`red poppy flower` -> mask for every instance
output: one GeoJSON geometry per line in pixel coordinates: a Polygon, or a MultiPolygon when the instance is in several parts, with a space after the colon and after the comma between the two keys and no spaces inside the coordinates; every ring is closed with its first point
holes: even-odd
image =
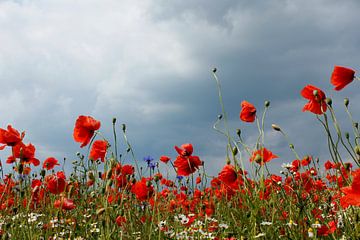
{"type": "Polygon", "coordinates": [[[34,166],[38,166],[40,163],[40,161],[36,158],[35,157],[35,148],[31,143],[27,145],[24,144],[20,142],[20,143],[13,147],[13,156],[20,159],[21,163],[30,164],[30,163],[34,165],[34,166]]]}
{"type": "Polygon", "coordinates": [[[100,122],[89,116],[79,116],[77,120],[76,121],[74,130],[73,135],[75,141],[83,144],[79,147],[83,147],[87,145],[90,141],[95,131],[99,129],[101,124],[100,122]]]}
{"type": "Polygon", "coordinates": [[[353,81],[355,77],[355,71],[349,68],[344,67],[340,66],[335,66],[333,72],[331,76],[331,84],[332,84],[336,87],[333,89],[338,91],[342,89],[353,81]]]}
{"type": "Polygon", "coordinates": [[[170,157],[166,156],[161,156],[160,159],[160,161],[164,162],[166,164],[169,160],[170,162],[170,157]]]}
{"type": "Polygon", "coordinates": [[[198,167],[203,165],[203,163],[198,156],[190,156],[186,157],[182,156],[178,156],[174,162],[174,167],[177,168],[177,174],[180,176],[187,176],[195,172],[195,171],[200,168],[198,167]]]}
{"type": "Polygon", "coordinates": [[[61,165],[58,162],[58,160],[52,157],[51,157],[49,158],[48,158],[44,161],[43,166],[43,168],[47,168],[45,169],[50,170],[52,169],[56,166],[57,166],[61,165]]]}
{"type": "Polygon", "coordinates": [[[45,180],[47,184],[48,191],[54,194],[59,194],[65,190],[66,182],[65,178],[65,174],[62,172],[57,172],[57,174],[55,175],[50,175],[46,176],[45,180]]]}
{"type": "Polygon", "coordinates": [[[20,142],[21,142],[25,135],[25,132],[20,133],[10,125],[8,125],[7,128],[7,130],[0,128],[0,144],[5,144],[1,146],[0,145],[0,150],[2,150],[7,146],[14,146],[20,142]]]}
{"type": "Polygon", "coordinates": [[[303,111],[310,111],[313,113],[318,114],[322,114],[327,111],[327,106],[325,101],[326,97],[324,92],[318,88],[312,85],[308,85],[301,90],[301,95],[305,98],[309,100],[309,102],[303,106],[303,111]]]}
{"type": "Polygon", "coordinates": [[[93,143],[92,148],[90,152],[89,158],[93,160],[101,159],[102,162],[104,162],[105,157],[107,150],[108,142],[104,140],[98,140],[93,143]]]}
{"type": "Polygon", "coordinates": [[[55,200],[54,203],[54,207],[56,208],[60,208],[60,207],[64,210],[71,210],[76,208],[76,206],[73,201],[73,200],[63,197],[59,200],[55,200]]]}
{"type": "Polygon", "coordinates": [[[250,162],[255,161],[259,164],[262,165],[270,161],[275,158],[278,158],[278,156],[273,154],[273,153],[265,148],[262,148],[258,150],[253,152],[252,155],[251,159],[250,157],[250,162]]]}
{"type": "Polygon", "coordinates": [[[346,208],[351,205],[352,206],[360,206],[360,169],[357,169],[357,170],[353,172],[353,181],[351,186],[341,188],[341,191],[346,195],[342,197],[340,199],[340,203],[343,208],[346,208]]]}
{"type": "Polygon", "coordinates": [[[240,119],[245,122],[254,122],[256,117],[256,108],[250,103],[246,101],[242,101],[241,105],[242,109],[240,113],[240,119]]]}
{"type": "Polygon", "coordinates": [[[123,226],[124,223],[126,223],[126,218],[124,216],[120,216],[120,214],[116,219],[116,224],[119,226],[123,226]]]}
{"type": "Polygon", "coordinates": [[[237,174],[234,166],[227,164],[229,165],[225,165],[221,172],[219,174],[218,180],[219,179],[223,182],[228,185],[230,185],[236,181],[237,179],[237,174]]]}
{"type": "Polygon", "coordinates": [[[183,144],[182,143],[181,148],[180,148],[176,146],[175,145],[175,150],[177,151],[179,155],[184,156],[188,156],[192,155],[193,151],[193,147],[192,144],[188,143],[185,144],[183,144]]]}
{"type": "Polygon", "coordinates": [[[141,180],[136,182],[132,187],[131,190],[136,196],[138,200],[143,201],[147,200],[148,199],[153,195],[154,191],[152,186],[147,186],[147,180],[146,178],[142,178],[141,180]]]}

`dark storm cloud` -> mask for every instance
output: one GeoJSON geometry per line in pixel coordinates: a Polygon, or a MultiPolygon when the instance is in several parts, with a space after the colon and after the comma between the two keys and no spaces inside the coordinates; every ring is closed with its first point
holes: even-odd
{"type": "MultiPolygon", "coordinates": [[[[357,83],[340,93],[333,92],[328,81],[334,64],[340,64],[358,69],[360,33],[355,30],[360,19],[358,1],[204,1],[93,1],[23,1],[19,2],[7,1],[0,2],[0,29],[1,38],[0,55],[1,107],[1,126],[11,123],[17,128],[27,130],[27,140],[35,143],[42,160],[48,156],[73,158],[79,146],[72,141],[72,130],[76,117],[81,114],[91,115],[102,121],[102,130],[105,136],[112,140],[111,119],[116,116],[119,123],[127,123],[129,137],[139,159],[150,154],[157,158],[162,154],[175,155],[173,145],[192,141],[196,152],[206,163],[211,173],[215,173],[225,160],[225,138],[213,131],[212,126],[220,110],[215,82],[211,75],[211,69],[216,65],[223,89],[224,100],[232,129],[242,128],[248,142],[256,140],[256,126],[239,122],[238,118],[241,100],[249,100],[260,110],[265,100],[272,100],[267,123],[266,145],[281,157],[276,165],[294,160],[284,139],[269,128],[274,121],[287,131],[300,153],[327,157],[323,133],[312,114],[300,112],[305,102],[298,93],[307,84],[317,85],[339,102],[346,96],[359,100],[355,90],[357,83]]],[[[339,119],[346,122],[344,113],[339,106],[339,119]]],[[[353,110],[358,120],[359,106],[353,104],[353,110]]]]}

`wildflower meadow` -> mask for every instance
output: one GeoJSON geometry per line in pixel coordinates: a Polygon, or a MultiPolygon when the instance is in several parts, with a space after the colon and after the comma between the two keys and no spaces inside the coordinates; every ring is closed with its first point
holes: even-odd
{"type": "MultiPolygon", "coordinates": [[[[217,85],[221,112],[212,128],[227,140],[223,166],[214,177],[206,172],[206,159],[197,155],[197,147],[191,143],[174,143],[173,155],[169,156],[163,155],[158,160],[150,156],[138,159],[128,137],[131,133],[124,124],[119,124],[115,117],[111,123],[102,123],[93,116],[82,115],[74,120],[73,140],[79,144],[78,158],[65,164],[72,164],[72,172],[64,171],[64,162],[51,156],[45,159],[37,159],[35,146],[27,141],[25,131],[17,129],[15,125],[0,126],[0,150],[9,151],[10,155],[1,161],[0,200],[0,239],[204,239],[231,240],[250,239],[360,239],[360,141],[359,122],[351,115],[351,99],[344,99],[344,108],[347,113],[352,132],[344,132],[339,124],[330,98],[320,89],[314,85],[300,86],[299,98],[303,98],[303,114],[311,114],[324,130],[323,140],[328,143],[328,160],[298,152],[287,133],[274,122],[271,126],[274,132],[283,136],[293,157],[275,173],[268,167],[280,156],[267,147],[264,135],[267,111],[271,111],[270,101],[265,101],[263,108],[259,109],[244,99],[239,105],[239,121],[258,130],[257,141],[246,145],[241,129],[229,129],[226,110],[222,98],[221,83],[217,76],[217,70],[213,69],[211,73],[217,85]],[[101,132],[102,124],[113,124],[113,137],[105,138],[101,132]],[[3,165],[11,166],[12,171],[4,172],[3,165]]],[[[336,91],[352,87],[357,92],[358,78],[355,71],[347,67],[335,66],[329,82],[336,91]]]]}

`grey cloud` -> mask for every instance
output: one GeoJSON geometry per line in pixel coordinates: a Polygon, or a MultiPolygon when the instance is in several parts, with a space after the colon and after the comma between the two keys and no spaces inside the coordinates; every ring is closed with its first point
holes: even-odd
{"type": "MultiPolygon", "coordinates": [[[[111,117],[117,117],[119,122],[128,124],[129,138],[134,146],[138,158],[149,154],[157,157],[163,154],[174,155],[173,146],[192,141],[198,154],[209,162],[208,166],[219,164],[225,153],[225,140],[212,130],[212,125],[220,111],[215,83],[209,70],[216,65],[222,83],[224,100],[232,129],[243,128],[250,142],[256,135],[256,129],[239,121],[240,102],[245,99],[254,103],[259,110],[267,98],[272,102],[267,126],[274,122],[287,129],[295,144],[301,152],[323,156],[327,146],[308,143],[307,138],[319,143],[323,139],[311,113],[300,113],[304,102],[298,92],[307,84],[314,84],[325,90],[331,96],[348,96],[357,99],[356,89],[357,83],[340,93],[332,92],[329,80],[333,65],[338,64],[356,68],[360,60],[358,55],[360,36],[355,30],[359,21],[359,3],[355,1],[273,1],[269,2],[247,1],[105,1],[21,1],[21,5],[7,0],[0,3],[0,33],[2,37],[0,48],[1,113],[0,120],[3,128],[8,123],[28,131],[26,140],[36,143],[41,159],[53,154],[60,159],[64,157],[73,158],[79,146],[72,139],[72,130],[76,117],[81,114],[91,115],[102,121],[102,132],[111,140],[111,117]]],[[[269,139],[269,145],[285,162],[293,158],[287,149],[284,140],[269,131],[267,135],[269,139]]],[[[354,104],[354,112],[359,113],[359,107],[354,104]]],[[[219,169],[209,169],[213,174],[219,169]]]]}

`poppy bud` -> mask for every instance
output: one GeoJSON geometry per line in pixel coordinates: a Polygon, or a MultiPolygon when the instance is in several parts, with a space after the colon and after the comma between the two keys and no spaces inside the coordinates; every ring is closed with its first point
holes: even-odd
{"type": "Polygon", "coordinates": [[[255,162],[257,163],[261,163],[262,162],[262,158],[260,154],[257,154],[254,159],[255,162]]]}
{"type": "Polygon", "coordinates": [[[238,148],[235,146],[234,148],[233,146],[232,152],[234,156],[236,156],[238,152],[238,148]]]}
{"type": "Polygon", "coordinates": [[[217,116],[218,120],[221,120],[223,116],[221,115],[223,114],[220,114],[217,116]]]}
{"type": "Polygon", "coordinates": [[[122,124],[122,130],[125,134],[126,129],[126,125],[124,124],[122,124]]]}
{"type": "Polygon", "coordinates": [[[18,169],[18,173],[21,174],[23,173],[24,168],[23,164],[19,164],[18,169]]]}
{"type": "Polygon", "coordinates": [[[147,181],[146,184],[147,187],[150,187],[151,186],[151,182],[149,181],[147,181]]]}
{"type": "Polygon", "coordinates": [[[46,174],[46,172],[43,168],[40,172],[40,176],[44,177],[46,174]]]}
{"type": "Polygon", "coordinates": [[[112,171],[110,170],[107,172],[106,179],[111,179],[112,175],[112,171]]]}
{"type": "Polygon", "coordinates": [[[240,138],[241,133],[241,129],[236,129],[236,133],[240,138]]]}
{"type": "Polygon", "coordinates": [[[289,148],[292,149],[294,149],[294,145],[293,144],[289,144],[289,148]]]}
{"type": "Polygon", "coordinates": [[[231,164],[231,160],[227,157],[226,162],[227,165],[230,165],[231,164]]]}
{"type": "Polygon", "coordinates": [[[159,176],[157,175],[154,176],[154,180],[155,182],[159,181],[159,176]]]}
{"type": "Polygon", "coordinates": [[[358,129],[359,125],[358,122],[354,122],[353,124],[356,129],[358,129]]]}
{"type": "Polygon", "coordinates": [[[345,107],[348,107],[349,103],[349,99],[347,97],[346,99],[345,97],[344,102],[345,107]]]}
{"type": "Polygon", "coordinates": [[[274,124],[271,125],[274,130],[277,131],[281,131],[281,129],[278,125],[274,124]]]}
{"type": "Polygon", "coordinates": [[[95,181],[95,178],[93,172],[89,172],[88,175],[89,179],[93,181],[95,181]]]}
{"type": "Polygon", "coordinates": [[[270,101],[265,101],[265,106],[266,108],[270,106],[270,101]]]}
{"type": "Polygon", "coordinates": [[[217,68],[213,68],[212,71],[214,73],[218,72],[217,71],[217,68]]]}
{"type": "Polygon", "coordinates": [[[326,98],[325,100],[327,104],[327,105],[332,106],[332,99],[330,98],[326,98]]]}
{"type": "Polygon", "coordinates": [[[345,132],[345,137],[348,141],[350,137],[350,134],[347,132],[345,132]]]}
{"type": "Polygon", "coordinates": [[[131,148],[127,148],[126,153],[127,151],[127,153],[131,151],[131,148]]]}
{"type": "Polygon", "coordinates": [[[117,119],[115,117],[112,119],[112,123],[115,124],[117,119]]]}
{"type": "Polygon", "coordinates": [[[108,181],[107,182],[106,187],[108,188],[112,186],[113,182],[113,180],[111,179],[108,181]]]}
{"type": "Polygon", "coordinates": [[[360,156],[360,145],[357,145],[354,150],[355,150],[355,153],[360,156]]]}

